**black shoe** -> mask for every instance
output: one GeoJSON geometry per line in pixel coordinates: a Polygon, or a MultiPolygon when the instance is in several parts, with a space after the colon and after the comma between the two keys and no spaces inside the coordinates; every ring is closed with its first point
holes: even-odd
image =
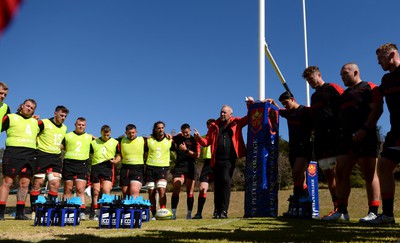
{"type": "Polygon", "coordinates": [[[0,220],[5,220],[4,214],[1,214],[0,216],[0,220]]]}
{"type": "Polygon", "coordinates": [[[202,216],[200,214],[196,214],[192,219],[202,219],[202,216]]]}
{"type": "Polygon", "coordinates": [[[220,214],[220,219],[227,219],[228,217],[227,213],[228,212],[224,211],[220,214]]]}
{"type": "Polygon", "coordinates": [[[289,212],[284,212],[282,216],[285,217],[292,217],[292,213],[288,211],[289,212]]]}
{"type": "Polygon", "coordinates": [[[213,219],[219,219],[221,215],[220,213],[216,212],[214,212],[213,217],[213,219]]]}
{"type": "Polygon", "coordinates": [[[31,220],[31,218],[30,218],[25,215],[16,215],[15,218],[15,220],[31,220]]]}

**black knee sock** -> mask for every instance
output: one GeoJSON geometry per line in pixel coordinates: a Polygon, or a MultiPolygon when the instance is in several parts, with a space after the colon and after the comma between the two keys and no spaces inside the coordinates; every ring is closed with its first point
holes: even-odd
{"type": "Polygon", "coordinates": [[[25,204],[17,204],[16,207],[16,214],[17,216],[22,215],[24,215],[25,204]]]}
{"type": "Polygon", "coordinates": [[[293,190],[293,194],[298,197],[300,197],[302,195],[303,191],[303,187],[302,185],[300,186],[294,186],[293,190]]]}
{"type": "Polygon", "coordinates": [[[206,201],[206,197],[199,195],[198,200],[198,207],[197,214],[201,215],[202,213],[203,208],[206,201]]]}
{"type": "Polygon", "coordinates": [[[338,200],[336,195],[333,195],[332,197],[332,201],[334,205],[334,209],[337,210],[337,200],[338,200]]]}
{"type": "Polygon", "coordinates": [[[347,206],[347,205],[339,203],[338,204],[338,212],[343,213],[341,214],[346,214],[348,213],[347,206]]]}
{"type": "Polygon", "coordinates": [[[302,196],[307,197],[309,196],[309,191],[307,187],[305,188],[303,188],[302,192],[302,196]]]}
{"type": "Polygon", "coordinates": [[[32,212],[35,212],[36,208],[35,203],[38,198],[39,194],[35,195],[34,196],[31,192],[30,196],[30,200],[32,212]]]}
{"type": "Polygon", "coordinates": [[[5,210],[6,206],[6,204],[0,204],[0,216],[3,216],[4,217],[5,210]]]}
{"type": "Polygon", "coordinates": [[[172,195],[171,200],[171,207],[172,209],[176,209],[179,202],[179,195],[177,196],[172,195]]]}
{"type": "Polygon", "coordinates": [[[391,198],[387,199],[382,199],[382,208],[383,212],[382,213],[387,216],[392,217],[394,216],[393,212],[394,198],[391,198]]]}
{"type": "Polygon", "coordinates": [[[376,216],[378,213],[378,207],[376,206],[369,206],[369,213],[371,213],[371,212],[375,214],[376,216]]]}
{"type": "Polygon", "coordinates": [[[192,197],[188,197],[187,200],[187,205],[188,211],[192,211],[193,210],[194,200],[193,195],[192,197]]]}

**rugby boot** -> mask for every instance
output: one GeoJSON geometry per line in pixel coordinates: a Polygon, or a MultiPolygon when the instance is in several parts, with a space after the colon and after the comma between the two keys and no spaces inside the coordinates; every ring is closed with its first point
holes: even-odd
{"type": "Polygon", "coordinates": [[[191,219],[202,219],[202,218],[201,214],[197,214],[191,219]]]}
{"type": "Polygon", "coordinates": [[[32,219],[27,216],[23,214],[19,214],[21,215],[16,215],[15,218],[15,220],[30,220],[32,219]]]}
{"type": "Polygon", "coordinates": [[[370,213],[366,216],[360,219],[359,218],[359,223],[368,223],[368,221],[370,221],[374,220],[378,217],[375,213],[371,212],[368,212],[370,213]]]}
{"type": "Polygon", "coordinates": [[[376,225],[380,225],[395,224],[395,220],[393,216],[387,216],[383,214],[382,214],[378,216],[373,220],[368,221],[365,223],[376,225]]]}

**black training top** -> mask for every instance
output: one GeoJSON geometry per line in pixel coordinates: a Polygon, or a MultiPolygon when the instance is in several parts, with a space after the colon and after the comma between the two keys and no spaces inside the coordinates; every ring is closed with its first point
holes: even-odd
{"type": "Polygon", "coordinates": [[[302,105],[300,105],[297,109],[291,110],[280,109],[280,115],[287,119],[288,128],[289,134],[289,145],[292,146],[298,144],[310,143],[311,134],[313,127],[313,122],[312,118],[311,109],[302,105]]]}
{"type": "Polygon", "coordinates": [[[175,163],[177,164],[189,162],[189,163],[193,163],[195,162],[195,158],[192,157],[185,152],[180,150],[179,147],[180,144],[185,143],[185,144],[187,148],[188,149],[193,152],[198,152],[197,149],[197,142],[193,136],[188,137],[190,138],[185,138],[183,135],[179,134],[177,136],[173,137],[174,144],[176,145],[176,150],[177,158],[175,163]]]}
{"type": "Polygon", "coordinates": [[[343,89],[339,86],[335,84],[329,83],[325,83],[315,91],[311,97],[311,106],[314,119],[314,128],[317,133],[322,133],[326,130],[336,130],[338,126],[337,121],[337,117],[339,110],[339,100],[340,96],[343,92],[343,89]]]}
{"type": "Polygon", "coordinates": [[[392,72],[385,74],[382,78],[381,84],[379,87],[381,93],[385,98],[390,115],[391,131],[399,133],[400,131],[400,65],[392,72]]]}
{"type": "Polygon", "coordinates": [[[371,112],[370,104],[374,102],[381,102],[382,98],[381,94],[379,91],[378,86],[373,83],[369,82],[362,81],[355,86],[350,88],[346,89],[341,96],[340,101],[340,106],[339,121],[340,127],[343,132],[352,134],[356,132],[357,130],[362,129],[368,117],[371,112]]]}

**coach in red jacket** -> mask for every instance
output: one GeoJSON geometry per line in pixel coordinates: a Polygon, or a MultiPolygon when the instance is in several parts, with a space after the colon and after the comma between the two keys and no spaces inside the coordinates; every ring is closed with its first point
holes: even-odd
{"type": "MultiPolygon", "coordinates": [[[[232,117],[233,111],[231,107],[225,104],[221,109],[220,118],[210,125],[209,129],[205,138],[202,138],[196,130],[194,134],[197,141],[203,146],[207,146],[211,145],[211,151],[212,155],[211,162],[211,166],[213,170],[214,178],[214,213],[213,218],[216,219],[220,218],[223,219],[228,218],[228,212],[231,190],[231,181],[235,165],[236,159],[246,156],[246,149],[242,133],[242,128],[246,126],[248,123],[247,115],[241,118],[237,117],[236,118],[232,117]]],[[[251,96],[246,99],[247,106],[251,105],[255,101],[251,96]]]]}

